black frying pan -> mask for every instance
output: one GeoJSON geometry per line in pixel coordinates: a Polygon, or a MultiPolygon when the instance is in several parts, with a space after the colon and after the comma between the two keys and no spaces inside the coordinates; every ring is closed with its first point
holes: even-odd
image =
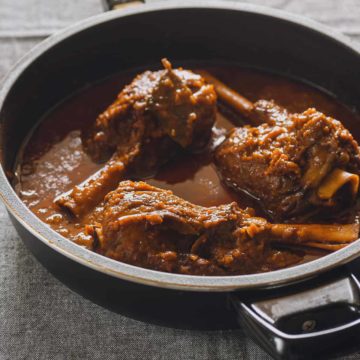
{"type": "Polygon", "coordinates": [[[260,68],[303,79],[327,90],[349,106],[360,111],[360,51],[344,37],[319,24],[296,16],[261,7],[217,1],[195,4],[169,1],[110,12],[85,20],[47,39],[25,56],[8,75],[0,89],[0,151],[1,157],[0,194],[21,237],[40,262],[68,286],[101,305],[139,319],[180,327],[222,328],[236,326],[235,321],[238,317],[250,334],[274,357],[302,356],[306,357],[335,348],[356,337],[360,327],[360,285],[346,265],[360,254],[360,241],[318,260],[287,269],[262,274],[224,277],[207,277],[162,273],[117,262],[89,251],[60,236],[32,214],[15,194],[6,175],[13,167],[16,154],[25,137],[45,112],[78,88],[122,70],[154,63],[165,56],[179,64],[189,60],[231,63],[260,68]]]}

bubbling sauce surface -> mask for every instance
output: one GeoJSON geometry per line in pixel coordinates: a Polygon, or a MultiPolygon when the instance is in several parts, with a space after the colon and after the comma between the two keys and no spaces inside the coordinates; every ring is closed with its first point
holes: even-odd
{"type": "MultiPolygon", "coordinates": [[[[135,74],[131,71],[114,76],[99,83],[90,85],[66,99],[45,115],[24,145],[18,157],[16,169],[17,181],[15,188],[22,201],[30,208],[33,213],[59,233],[81,245],[88,246],[91,240],[83,233],[83,228],[96,214],[92,213],[79,220],[71,220],[52,203],[55,197],[77,185],[101,168],[101,164],[95,164],[83,150],[80,136],[83,129],[90,127],[98,115],[111,103],[122,88],[132,80],[135,74]]],[[[320,111],[342,121],[357,139],[360,138],[358,124],[360,117],[328,95],[313,87],[278,76],[232,66],[206,68],[212,73],[235,90],[253,101],[260,99],[272,100],[286,108],[291,112],[301,112],[310,107],[315,107],[320,111]]],[[[213,206],[235,201],[243,208],[250,206],[256,209],[258,214],[266,217],[254,199],[248,196],[236,194],[222,184],[212,163],[210,147],[208,152],[194,155],[181,155],[162,168],[154,178],[146,179],[148,183],[158,187],[171,190],[177,195],[196,204],[204,206],[213,206]]],[[[245,122],[225,107],[217,116],[217,120],[213,130],[212,148],[221,141],[228,130],[245,122]]],[[[303,258],[306,262],[325,253],[312,250],[303,258]]]]}

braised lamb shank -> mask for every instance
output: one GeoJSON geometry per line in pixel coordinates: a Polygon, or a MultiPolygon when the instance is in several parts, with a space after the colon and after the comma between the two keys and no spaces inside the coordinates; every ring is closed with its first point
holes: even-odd
{"type": "Polygon", "coordinates": [[[289,114],[285,111],[272,111],[277,106],[270,102],[260,101],[255,107],[261,107],[272,113],[269,122],[256,127],[246,126],[233,129],[225,141],[216,151],[215,160],[222,177],[227,184],[234,188],[244,190],[261,200],[265,208],[274,214],[274,218],[289,218],[306,212],[311,213],[315,211],[336,211],[351,203],[358,191],[360,168],[360,157],[358,145],[349,132],[340,122],[324,115],[314,109],[309,109],[300,114],[289,114]],[[342,186],[344,191],[338,191],[342,186]]]}
{"type": "Polygon", "coordinates": [[[308,216],[316,214],[327,215],[336,213],[352,203],[357,196],[359,187],[360,159],[359,146],[349,131],[338,121],[312,108],[294,115],[272,101],[261,100],[253,104],[209,75],[208,80],[213,82],[220,97],[235,107],[256,126],[246,126],[234,128],[223,143],[215,151],[215,162],[223,180],[229,186],[237,190],[245,191],[261,201],[264,208],[277,220],[295,218],[306,213],[308,216]]]}
{"type": "Polygon", "coordinates": [[[147,71],[137,76],[130,85],[126,86],[120,93],[114,103],[109,106],[103,113],[99,115],[92,129],[83,135],[83,145],[86,152],[97,162],[107,161],[105,167],[96,174],[71,190],[56,199],[55,203],[75,216],[81,216],[102,200],[107,193],[115,188],[120,180],[124,178],[125,174],[129,178],[142,178],[147,177],[154,173],[157,169],[180,151],[186,150],[194,152],[199,151],[207,145],[210,137],[216,114],[216,94],[212,85],[208,85],[202,77],[188,70],[178,69],[173,70],[170,64],[165,58],[162,62],[165,69],[153,72],[147,71]]]}
{"type": "Polygon", "coordinates": [[[340,248],[357,238],[358,226],[348,225],[301,225],[271,224],[264,219],[255,216],[252,209],[242,210],[234,203],[213,207],[204,207],[195,205],[176,196],[170,191],[157,188],[144,182],[122,181],[117,188],[106,196],[98,216],[98,223],[87,226],[87,233],[94,237],[94,250],[108,257],[139,266],[163,271],[190,274],[207,275],[240,274],[262,272],[284,267],[295,263],[302,259],[293,253],[277,250],[270,246],[273,242],[292,245],[297,244],[325,248],[324,237],[327,241],[328,249],[340,248]]]}

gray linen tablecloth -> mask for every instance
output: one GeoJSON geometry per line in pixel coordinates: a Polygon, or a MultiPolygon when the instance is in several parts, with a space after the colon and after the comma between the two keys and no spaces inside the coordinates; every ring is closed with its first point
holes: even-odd
{"type": "MultiPolygon", "coordinates": [[[[166,328],[140,322],[112,313],[75,294],[50,275],[32,256],[25,248],[11,224],[3,205],[0,204],[0,359],[170,359],[270,359],[267,355],[243,334],[242,330],[230,331],[191,331],[166,328]]],[[[7,0],[0,0],[0,79],[19,58],[34,45],[50,34],[76,21],[101,12],[102,8],[100,0],[26,0],[21,1],[7,0]]],[[[245,2],[270,6],[307,16],[328,25],[360,42],[360,0],[250,0],[245,2]]],[[[360,352],[347,357],[346,359],[360,359],[360,352]]]]}

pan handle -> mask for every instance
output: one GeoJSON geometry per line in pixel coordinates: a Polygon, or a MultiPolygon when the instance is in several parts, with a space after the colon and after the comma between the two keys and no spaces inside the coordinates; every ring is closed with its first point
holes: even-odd
{"type": "Polygon", "coordinates": [[[145,0],[103,0],[103,5],[106,11],[110,10],[121,9],[132,6],[139,5],[145,3],[145,0]]]}
{"type": "Polygon", "coordinates": [[[342,269],[335,274],[331,274],[303,284],[293,286],[284,293],[284,290],[276,289],[249,294],[235,293],[230,295],[230,300],[237,312],[240,323],[251,337],[266,351],[276,359],[308,359],[315,358],[332,354],[345,346],[349,347],[359,341],[360,335],[360,285],[355,276],[342,269]]]}

